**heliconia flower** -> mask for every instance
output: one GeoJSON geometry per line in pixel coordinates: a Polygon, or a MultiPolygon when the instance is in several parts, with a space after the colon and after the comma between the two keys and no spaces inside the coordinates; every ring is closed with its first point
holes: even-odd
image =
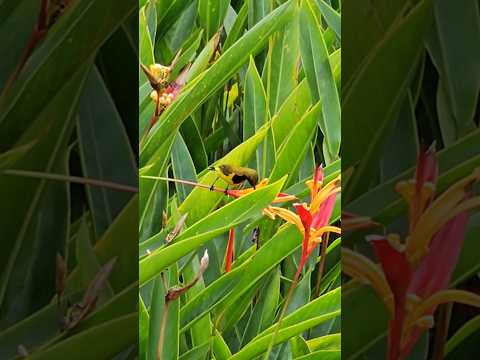
{"type": "Polygon", "coordinates": [[[341,229],[335,226],[328,225],[335,204],[337,193],[340,193],[340,175],[325,185],[323,185],[323,170],[319,167],[315,172],[312,180],[307,181],[307,185],[310,189],[311,195],[310,204],[302,203],[293,203],[296,213],[284,208],[270,206],[266,209],[271,215],[279,217],[296,226],[303,235],[301,260],[297,269],[297,277],[303,267],[309,256],[318,244],[322,242],[323,235],[331,232],[341,234],[341,229]]]}
{"type": "Polygon", "coordinates": [[[157,89],[154,88],[150,94],[152,101],[156,103],[156,107],[155,114],[158,117],[164,109],[170,105],[176,98],[182,88],[185,84],[187,77],[188,71],[190,67],[188,66],[182,70],[182,71],[174,81],[169,83],[162,87],[157,89]]]}
{"type": "MultiPolygon", "coordinates": [[[[341,234],[340,228],[328,225],[335,203],[337,194],[340,192],[340,175],[323,186],[323,171],[320,167],[315,170],[313,178],[305,183],[311,191],[310,204],[302,203],[296,203],[292,206],[296,209],[296,213],[284,208],[273,206],[269,206],[263,209],[263,214],[273,219],[279,217],[290,223],[295,225],[303,235],[302,250],[302,256],[297,273],[299,274],[309,256],[316,246],[322,242],[323,234],[331,232],[341,234]]],[[[238,198],[268,185],[269,181],[266,177],[257,184],[255,189],[250,188],[234,190],[230,189],[226,190],[226,194],[233,197],[238,198]]],[[[295,196],[283,193],[279,193],[271,203],[281,203],[297,199],[295,196]]]]}
{"type": "Polygon", "coordinates": [[[170,76],[174,68],[180,57],[181,52],[178,52],[173,60],[169,66],[162,65],[157,63],[146,66],[144,64],[140,63],[141,68],[148,79],[152,88],[157,91],[161,91],[167,84],[171,82],[170,76]]]}
{"type": "Polygon", "coordinates": [[[398,182],[396,189],[408,203],[409,232],[403,242],[397,234],[383,235],[372,235],[367,237],[381,266],[381,272],[378,266],[362,255],[356,254],[349,250],[342,252],[342,260],[343,270],[351,276],[372,285],[390,311],[391,317],[389,324],[388,353],[388,360],[401,360],[407,356],[424,331],[434,325],[433,314],[439,304],[450,302],[458,302],[480,307],[480,296],[462,290],[446,290],[459,257],[465,234],[469,210],[480,205],[480,197],[471,198],[469,192],[470,186],[475,182],[480,180],[480,171],[476,170],[473,174],[457,182],[436,199],[434,197],[438,168],[433,147],[419,153],[415,180],[398,182]]]}
{"type": "Polygon", "coordinates": [[[230,272],[233,260],[234,249],[235,233],[234,229],[230,227],[229,234],[229,238],[227,244],[225,256],[225,272],[230,272]]]}

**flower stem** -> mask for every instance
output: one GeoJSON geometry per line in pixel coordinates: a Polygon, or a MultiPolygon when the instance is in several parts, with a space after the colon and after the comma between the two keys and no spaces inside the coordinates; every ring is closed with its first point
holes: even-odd
{"type": "Polygon", "coordinates": [[[326,252],[326,251],[328,247],[329,237],[330,233],[327,233],[323,240],[321,245],[321,249],[320,260],[318,266],[316,283],[315,294],[315,298],[316,298],[320,295],[321,283],[321,279],[322,281],[325,266],[326,252]]]}
{"type": "Polygon", "coordinates": [[[6,175],[17,176],[36,178],[47,180],[61,181],[81,184],[107,188],[118,191],[137,193],[138,189],[135,187],[97,179],[88,178],[58,174],[39,172],[35,171],[21,170],[10,169],[2,172],[6,175]]]}
{"type": "Polygon", "coordinates": [[[452,308],[452,303],[448,303],[440,306],[434,340],[432,360],[442,360],[444,357],[444,349],[448,334],[448,330],[450,321],[450,317],[452,308]]]}
{"type": "Polygon", "coordinates": [[[208,185],[180,179],[174,179],[166,177],[150,176],[141,176],[141,178],[156,180],[161,180],[171,182],[179,183],[207,189],[218,192],[225,193],[225,190],[223,189],[212,187],[208,185]]]}
{"type": "Polygon", "coordinates": [[[163,346],[165,335],[166,324],[168,316],[168,309],[170,301],[170,300],[166,299],[162,314],[160,331],[157,349],[157,360],[161,360],[163,351],[163,346]]]}
{"type": "Polygon", "coordinates": [[[281,323],[284,317],[289,304],[293,295],[294,290],[298,284],[301,272],[306,261],[307,257],[303,256],[305,254],[302,254],[302,257],[295,274],[288,292],[278,320],[277,325],[264,358],[264,360],[268,360],[270,354],[275,343],[275,341],[281,326],[281,323]]]}

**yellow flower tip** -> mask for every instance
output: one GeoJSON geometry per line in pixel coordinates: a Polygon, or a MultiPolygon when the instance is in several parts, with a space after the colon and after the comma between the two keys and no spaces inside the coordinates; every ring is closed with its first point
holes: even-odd
{"type": "Polygon", "coordinates": [[[392,233],[387,236],[387,240],[391,246],[399,252],[404,252],[405,250],[405,245],[401,243],[400,236],[401,235],[392,233]]]}
{"type": "Polygon", "coordinates": [[[275,214],[270,211],[269,207],[263,209],[263,214],[273,220],[275,220],[275,214]]]}
{"type": "Polygon", "coordinates": [[[298,199],[296,196],[292,195],[287,195],[289,196],[278,196],[271,202],[274,203],[280,203],[287,202],[295,200],[299,200],[298,199]]]}
{"type": "Polygon", "coordinates": [[[415,325],[421,328],[425,329],[429,329],[433,327],[435,322],[434,321],[434,317],[431,315],[426,315],[416,320],[415,325]]]}
{"type": "Polygon", "coordinates": [[[342,268],[343,272],[353,278],[361,282],[370,285],[375,290],[377,294],[384,303],[390,314],[394,314],[394,299],[393,294],[389,286],[384,274],[378,265],[366,257],[347,248],[341,248],[342,268]]]}
{"type": "Polygon", "coordinates": [[[156,78],[159,79],[166,79],[170,75],[171,69],[172,68],[159,64],[153,64],[149,66],[150,73],[156,78]]]}
{"type": "Polygon", "coordinates": [[[313,199],[310,205],[310,210],[312,214],[316,213],[319,209],[321,204],[325,201],[332,195],[339,193],[341,189],[337,184],[335,179],[328,183],[317,192],[317,194],[314,194],[313,199]]]}
{"type": "Polygon", "coordinates": [[[450,289],[446,290],[440,291],[432,295],[428,298],[424,300],[413,309],[409,317],[411,319],[410,323],[415,322],[433,309],[442,304],[455,302],[480,308],[480,296],[474,293],[462,290],[450,289]]]}
{"type": "Polygon", "coordinates": [[[150,94],[150,98],[155,102],[159,101],[158,100],[158,94],[156,90],[153,90],[150,94]]]}
{"type": "Polygon", "coordinates": [[[296,226],[303,234],[305,230],[298,215],[287,209],[276,207],[271,206],[268,208],[268,212],[269,210],[273,216],[278,216],[284,220],[296,226]]]}
{"type": "Polygon", "coordinates": [[[321,242],[321,238],[325,233],[332,232],[332,233],[341,234],[341,230],[339,227],[333,226],[325,226],[318,229],[311,229],[311,237],[312,241],[319,243],[321,242]]]}
{"type": "Polygon", "coordinates": [[[395,186],[395,191],[400,194],[407,203],[410,204],[412,203],[414,194],[415,194],[415,184],[414,180],[402,180],[404,181],[399,181],[395,186]]]}
{"type": "MultiPolygon", "coordinates": [[[[416,247],[406,245],[405,249],[406,257],[410,264],[414,266],[418,265],[418,264],[423,257],[428,253],[430,249],[428,245],[428,243],[422,243],[418,246],[414,246],[416,247]]],[[[411,243],[411,236],[408,236],[406,240],[407,244],[411,243]]]]}
{"type": "MultiPolygon", "coordinates": [[[[305,181],[306,186],[309,188],[310,192],[314,191],[313,190],[313,185],[314,181],[312,179],[305,181]]],[[[319,190],[321,189],[323,185],[323,181],[319,181],[317,184],[317,190],[319,190]]]]}

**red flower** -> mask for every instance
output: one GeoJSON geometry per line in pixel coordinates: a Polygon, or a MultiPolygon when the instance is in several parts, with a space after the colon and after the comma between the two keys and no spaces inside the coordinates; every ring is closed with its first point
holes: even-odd
{"type": "Polygon", "coordinates": [[[446,290],[455,267],[462,247],[469,210],[475,206],[480,206],[480,197],[469,199],[469,186],[480,179],[480,171],[476,172],[455,184],[436,199],[434,197],[438,168],[433,147],[419,154],[415,180],[398,182],[396,189],[408,203],[409,233],[402,242],[399,235],[393,234],[387,236],[375,235],[367,237],[374,249],[375,254],[381,265],[381,269],[367,258],[348,249],[342,250],[342,260],[346,265],[343,270],[348,274],[371,284],[384,301],[391,314],[388,343],[388,360],[405,359],[424,331],[433,326],[433,314],[439,304],[455,301],[480,307],[480,296],[465,291],[455,290],[446,290]]]}
{"type": "Polygon", "coordinates": [[[229,231],[229,237],[226,250],[225,259],[225,272],[229,272],[231,269],[233,258],[234,249],[235,233],[233,228],[232,227],[229,231]]]}

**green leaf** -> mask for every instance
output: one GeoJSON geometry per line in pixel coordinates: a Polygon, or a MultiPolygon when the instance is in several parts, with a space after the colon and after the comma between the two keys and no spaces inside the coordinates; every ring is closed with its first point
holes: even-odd
{"type": "Polygon", "coordinates": [[[341,358],[341,351],[339,350],[319,350],[306,355],[294,358],[296,360],[313,360],[317,359],[328,360],[340,360],[341,358]]]}
{"type": "Polygon", "coordinates": [[[137,252],[138,246],[138,196],[135,196],[124,208],[104,234],[95,245],[95,251],[99,260],[102,264],[115,257],[117,257],[115,268],[109,279],[113,289],[117,292],[122,289],[138,280],[138,264],[136,260],[131,254],[137,252]]]}
{"type": "MultiPolygon", "coordinates": [[[[318,325],[340,314],[339,310],[334,312],[314,317],[308,320],[303,321],[287,327],[284,324],[275,338],[274,345],[281,343],[292,337],[318,325]]],[[[241,350],[232,356],[230,359],[235,360],[251,359],[267,350],[268,347],[272,339],[273,334],[268,334],[264,336],[252,341],[241,350]]]]}
{"type": "Polygon", "coordinates": [[[470,336],[476,333],[480,328],[480,316],[476,316],[464,324],[448,341],[445,348],[445,355],[447,355],[460,345],[462,344],[462,342],[470,336]]]}
{"type": "Polygon", "coordinates": [[[138,299],[139,307],[139,342],[138,340],[139,346],[139,359],[146,359],[146,355],[149,344],[149,327],[150,317],[142,298],[139,293],[139,301],[138,299]]]}
{"type": "MultiPolygon", "coordinates": [[[[179,351],[179,310],[180,298],[165,302],[165,291],[154,291],[152,297],[152,309],[154,305],[156,309],[155,314],[152,311],[150,325],[150,347],[151,351],[149,359],[154,360],[160,358],[170,360],[177,360],[179,351]],[[164,329],[162,350],[161,354],[157,356],[157,349],[160,345],[159,338],[161,335],[160,329],[164,320],[165,322],[164,329]],[[154,324],[156,322],[159,324],[154,324]]],[[[177,286],[178,276],[177,266],[175,265],[170,268],[169,275],[169,284],[170,288],[177,286]]],[[[155,288],[159,287],[163,287],[162,276],[158,276],[155,284],[155,288]]]]}
{"type": "Polygon", "coordinates": [[[192,0],[161,0],[156,2],[157,6],[157,38],[161,39],[165,34],[174,24],[180,17],[185,10],[192,2],[192,0]]]}
{"type": "Polygon", "coordinates": [[[139,221],[140,229],[140,239],[143,241],[161,228],[161,219],[163,209],[161,205],[163,201],[166,203],[168,195],[168,185],[162,184],[161,180],[155,180],[143,178],[143,176],[163,176],[166,172],[172,146],[175,138],[171,136],[157,151],[154,158],[155,162],[150,166],[139,170],[140,175],[139,184],[139,203],[140,217],[139,221]]]}
{"type": "Polygon", "coordinates": [[[290,339],[289,344],[291,348],[292,355],[293,359],[299,357],[303,355],[309,354],[309,350],[306,342],[301,335],[299,335],[295,337],[290,339]]]}
{"type": "Polygon", "coordinates": [[[271,115],[276,113],[286,99],[297,85],[299,54],[299,43],[298,45],[299,29],[297,5],[295,11],[291,17],[289,23],[280,31],[272,36],[271,45],[267,57],[266,64],[263,75],[271,115]]]}
{"type": "Polygon", "coordinates": [[[240,271],[232,271],[220,277],[205,289],[198,293],[181,308],[180,319],[181,317],[181,332],[185,331],[190,326],[194,324],[198,321],[219,302],[227,297],[232,291],[242,276],[240,271]]]}
{"type": "MultiPolygon", "coordinates": [[[[148,66],[155,63],[152,38],[151,38],[146,15],[146,8],[141,8],[139,15],[139,45],[140,63],[148,66]]],[[[149,86],[148,80],[143,71],[139,67],[139,85],[147,84],[149,86]]]]}
{"type": "Polygon", "coordinates": [[[218,31],[223,23],[225,17],[230,4],[230,0],[198,0],[198,8],[199,20],[200,26],[205,30],[205,34],[208,40],[218,31]]]}
{"type": "Polygon", "coordinates": [[[288,175],[286,186],[291,185],[297,171],[301,164],[310,145],[310,142],[315,133],[317,117],[320,115],[320,107],[318,103],[317,106],[313,107],[292,129],[278,150],[277,159],[270,177],[273,181],[285,175],[288,175]]]}
{"type": "MultiPolygon", "coordinates": [[[[121,184],[133,186],[137,186],[137,171],[134,157],[120,116],[104,82],[98,70],[94,67],[87,78],[84,90],[80,99],[79,114],[77,121],[77,129],[82,166],[82,172],[85,177],[114,182],[121,184]],[[105,126],[99,119],[109,119],[109,127],[105,126]]],[[[86,186],[87,195],[89,200],[91,213],[93,217],[96,236],[100,237],[131,198],[132,194],[125,192],[121,193],[104,188],[86,186]]]]}
{"type": "Polygon", "coordinates": [[[418,60],[423,44],[422,34],[426,32],[432,1],[424,0],[415,6],[405,17],[398,21],[385,34],[384,39],[369,53],[348,89],[343,88],[342,107],[343,116],[348,119],[357,119],[353,121],[345,121],[343,128],[344,138],[342,152],[342,161],[345,168],[355,166],[355,170],[343,192],[344,201],[350,201],[368,188],[371,177],[367,175],[378,161],[385,141],[385,134],[391,127],[398,111],[403,102],[415,68],[411,63],[418,60]],[[394,58],[396,63],[396,71],[392,72],[389,67],[394,58]],[[377,100],[373,103],[369,100],[373,97],[377,100]],[[409,44],[404,46],[398,44],[409,44]]]}
{"type": "Polygon", "coordinates": [[[74,335],[44,350],[34,353],[29,357],[33,360],[59,360],[67,358],[74,360],[81,360],[89,358],[111,358],[119,353],[123,350],[130,344],[134,342],[137,336],[137,331],[138,313],[132,313],[132,314],[114,319],[80,333],[74,335]],[[116,334],[112,338],[111,334],[116,334]],[[109,337],[109,341],[104,340],[109,337]]]}
{"type": "Polygon", "coordinates": [[[6,84],[9,78],[13,73],[32,34],[32,30],[36,24],[40,7],[40,3],[27,0],[10,2],[3,1],[0,5],[0,39],[3,49],[9,50],[2,52],[2,60],[0,63],[0,88],[3,92],[6,84]],[[12,28],[15,28],[15,32],[12,33],[12,28]]]}
{"type": "MultiPolygon", "coordinates": [[[[207,316],[202,319],[192,326],[191,331],[192,343],[194,346],[199,345],[205,342],[208,342],[212,333],[212,329],[210,317],[207,316]]],[[[186,265],[182,272],[182,275],[184,279],[184,283],[188,283],[194,280],[195,277],[200,270],[200,264],[199,260],[198,255],[194,255],[193,259],[186,265]]],[[[185,295],[185,301],[187,302],[193,298],[205,288],[205,285],[203,277],[197,280],[197,282],[185,295]]],[[[183,321],[180,321],[180,326],[183,326],[183,321]]]]}
{"type": "Polygon", "coordinates": [[[271,12],[271,5],[268,0],[247,0],[248,8],[248,27],[249,29],[253,28],[256,24],[266,17],[269,12],[271,12]]]}
{"type": "Polygon", "coordinates": [[[328,3],[323,0],[317,0],[316,2],[321,13],[325,19],[329,27],[334,31],[337,38],[341,41],[341,19],[340,14],[335,11],[328,3]]]}
{"type": "Polygon", "coordinates": [[[296,125],[301,120],[311,104],[310,93],[307,81],[303,79],[284,102],[273,119],[272,124],[272,128],[275,144],[281,145],[289,133],[290,134],[292,127],[296,125]]]}
{"type": "Polygon", "coordinates": [[[14,164],[22,158],[27,155],[34,145],[35,141],[19,146],[7,151],[0,154],[0,170],[7,169],[15,165],[14,164]]]}
{"type": "MultiPolygon", "coordinates": [[[[3,200],[0,204],[0,209],[11,216],[2,217],[0,224],[2,230],[3,246],[0,258],[2,274],[0,286],[0,303],[2,307],[3,325],[19,320],[50,300],[55,290],[54,278],[44,271],[34,271],[39,264],[49,260],[51,264],[55,264],[56,252],[63,254],[68,230],[69,216],[68,189],[65,183],[16,176],[0,175],[0,195],[3,200]],[[41,250],[36,257],[29,256],[34,249],[41,250]],[[54,226],[57,230],[52,234],[50,226],[54,226]],[[33,303],[28,300],[35,294],[33,303]],[[43,283],[41,289],[36,287],[43,283]],[[16,196],[12,201],[12,194],[16,196]]],[[[86,72],[85,66],[76,73],[66,85],[62,92],[47,103],[44,111],[30,119],[31,124],[28,131],[23,136],[20,144],[30,144],[34,138],[39,140],[27,155],[14,164],[16,169],[63,173],[67,173],[66,160],[62,155],[67,149],[67,142],[74,125],[74,113],[80,91],[78,84],[83,82],[86,72]]]]}
{"type": "Polygon", "coordinates": [[[333,334],[311,339],[306,342],[308,346],[311,351],[324,350],[341,350],[341,334],[333,334]]]}
{"type": "Polygon", "coordinates": [[[445,95],[452,113],[456,129],[462,135],[466,134],[474,128],[474,116],[477,108],[480,77],[480,66],[477,60],[480,56],[480,50],[477,45],[480,41],[480,33],[478,9],[478,3],[474,1],[467,1],[461,6],[445,0],[435,1],[434,10],[435,25],[427,44],[427,48],[440,74],[440,78],[444,85],[445,95]]]}
{"type": "Polygon", "coordinates": [[[179,360],[197,360],[204,359],[206,356],[210,348],[210,342],[207,342],[203,344],[195,347],[194,347],[188,351],[182,354],[179,358],[179,360]]]}
{"type": "Polygon", "coordinates": [[[248,322],[243,335],[241,344],[244,345],[265,329],[272,323],[279,300],[280,290],[280,272],[277,270],[272,270],[274,271],[265,281],[253,310],[250,315],[248,322]]]}
{"type": "MultiPolygon", "coordinates": [[[[79,272],[79,280],[82,281],[78,284],[75,284],[71,281],[67,281],[67,290],[75,290],[77,291],[86,289],[91,281],[95,278],[96,274],[102,269],[96,257],[90,236],[90,230],[86,221],[83,217],[75,240],[76,252],[77,268],[79,272]]],[[[99,303],[102,303],[113,296],[113,292],[110,286],[107,282],[100,294],[99,303]]]]}
{"type": "Polygon", "coordinates": [[[61,90],[65,85],[65,79],[69,79],[83,67],[90,62],[99,48],[110,36],[136,7],[136,2],[130,2],[119,3],[113,0],[88,0],[79,2],[68,11],[51,30],[43,41],[32,55],[17,80],[1,103],[0,122],[2,129],[0,140],[3,146],[10,146],[17,141],[21,134],[29,125],[33,117],[42,112],[45,107],[61,90]],[[92,28],[92,23],[98,24],[92,28]]]}
{"type": "Polygon", "coordinates": [[[148,352],[147,359],[151,359],[153,360],[157,358],[157,351],[158,347],[161,328],[164,314],[163,313],[165,306],[165,300],[166,290],[163,283],[162,279],[162,275],[158,275],[153,281],[153,290],[151,299],[150,303],[149,314],[151,321],[149,321],[148,340],[148,352]]]}
{"type": "Polygon", "coordinates": [[[341,138],[340,102],[338,93],[333,75],[333,71],[330,62],[321,27],[321,20],[315,10],[316,5],[314,0],[307,0],[302,3],[300,15],[300,45],[302,61],[307,79],[309,83],[313,101],[316,102],[320,101],[322,109],[322,115],[317,117],[320,128],[323,132],[329,153],[330,159],[336,159],[339,153],[341,138]]]}
{"type": "MultiPolygon", "coordinates": [[[[268,112],[266,100],[266,94],[259,74],[256,68],[253,58],[250,58],[249,66],[245,78],[243,109],[243,139],[246,140],[255,134],[264,124],[268,118],[268,112]]],[[[252,168],[256,168],[258,173],[261,173],[261,167],[262,151],[261,147],[257,149],[257,155],[256,160],[251,160],[250,163],[252,168]]]]}
{"type": "MultiPolygon", "coordinates": [[[[194,164],[187,147],[181,135],[177,133],[172,149],[171,153],[172,161],[172,167],[173,173],[175,178],[180,179],[196,182],[196,173],[194,164]]],[[[193,188],[184,184],[176,183],[177,195],[180,202],[183,202],[192,190],[193,188]]]]}
{"type": "Polygon", "coordinates": [[[224,51],[228,49],[232,44],[236,42],[241,35],[245,27],[247,21],[248,11],[248,3],[245,1],[238,13],[234,23],[231,28],[223,45],[224,51]]]}
{"type": "Polygon", "coordinates": [[[212,346],[216,359],[221,360],[226,360],[230,358],[232,354],[231,353],[229,348],[225,342],[225,341],[221,335],[218,331],[216,331],[212,346]]]}

